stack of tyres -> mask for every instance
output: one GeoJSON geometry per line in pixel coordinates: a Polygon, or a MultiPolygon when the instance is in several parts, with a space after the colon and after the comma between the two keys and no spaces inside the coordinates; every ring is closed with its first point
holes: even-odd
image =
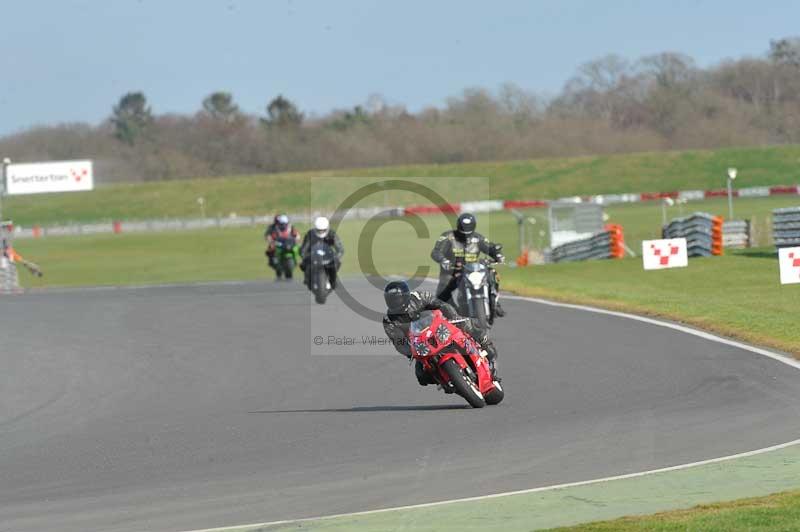
{"type": "Polygon", "coordinates": [[[725,248],[748,248],[751,244],[751,229],[750,220],[730,220],[723,223],[723,243],[725,248]]]}
{"type": "Polygon", "coordinates": [[[550,254],[552,262],[567,262],[600,259],[607,259],[612,257],[612,232],[607,230],[596,234],[588,238],[566,243],[552,248],[550,254]]]}
{"type": "Polygon", "coordinates": [[[14,293],[20,290],[18,274],[15,264],[5,257],[3,255],[0,259],[0,293],[14,293]]]}
{"type": "Polygon", "coordinates": [[[777,248],[786,247],[800,246],[800,207],[773,209],[772,227],[774,244],[777,248]]]}
{"type": "Polygon", "coordinates": [[[685,238],[687,242],[687,253],[689,257],[702,257],[722,254],[723,224],[722,218],[713,216],[707,213],[695,213],[687,217],[675,219],[662,228],[662,238],[668,239],[679,238],[685,238]]]}

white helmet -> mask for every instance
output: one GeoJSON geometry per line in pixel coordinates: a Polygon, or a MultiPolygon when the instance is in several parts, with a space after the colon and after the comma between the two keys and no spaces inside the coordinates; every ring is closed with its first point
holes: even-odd
{"type": "Polygon", "coordinates": [[[315,219],[314,224],[314,231],[318,237],[323,238],[328,234],[330,223],[328,218],[320,216],[315,219]]]}

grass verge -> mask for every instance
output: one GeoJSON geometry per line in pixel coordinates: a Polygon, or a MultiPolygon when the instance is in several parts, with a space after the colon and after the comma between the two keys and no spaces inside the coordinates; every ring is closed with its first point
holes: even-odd
{"type": "Polygon", "coordinates": [[[722,532],[737,531],[760,532],[800,531],[800,491],[791,491],[763,497],[743,499],[731,502],[696,506],[690,509],[664,512],[644,517],[630,517],[575,526],[550,529],[550,532],[688,532],[722,532]]]}
{"type": "Polygon", "coordinates": [[[688,268],[644,272],[639,259],[574,263],[509,270],[503,275],[503,287],[516,293],[658,317],[688,324],[726,336],[800,355],[800,341],[796,329],[796,307],[800,292],[800,285],[780,285],[777,258],[772,249],[750,249],[715,257],[690,259],[688,268]]]}
{"type": "MultiPolygon", "coordinates": [[[[5,214],[24,226],[120,219],[180,218],[200,216],[197,198],[204,197],[209,216],[246,215],[262,215],[279,210],[294,212],[335,207],[342,198],[341,191],[351,189],[358,177],[419,177],[423,183],[431,185],[446,177],[462,178],[480,176],[488,179],[490,191],[479,191],[470,186],[449,188],[445,197],[449,202],[495,198],[506,199],[554,198],[575,195],[724,188],[726,167],[734,166],[740,169],[737,187],[797,183],[800,146],[777,146],[773,147],[737,148],[706,151],[660,152],[617,155],[438,165],[416,165],[331,171],[241,176],[130,184],[102,185],[102,174],[96,177],[100,184],[94,192],[16,196],[5,199],[5,214]]],[[[418,197],[400,192],[388,191],[367,200],[374,205],[400,205],[419,201],[418,197]]]]}

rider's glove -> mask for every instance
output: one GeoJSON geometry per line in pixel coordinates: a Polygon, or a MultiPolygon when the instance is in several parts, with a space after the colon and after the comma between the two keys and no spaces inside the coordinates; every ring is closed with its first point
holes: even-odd
{"type": "Polygon", "coordinates": [[[450,271],[451,269],[451,264],[449,260],[445,259],[440,264],[442,270],[445,271],[450,271]]]}
{"type": "Polygon", "coordinates": [[[496,262],[501,263],[502,263],[506,260],[505,259],[504,255],[500,254],[497,254],[495,258],[496,262]]]}

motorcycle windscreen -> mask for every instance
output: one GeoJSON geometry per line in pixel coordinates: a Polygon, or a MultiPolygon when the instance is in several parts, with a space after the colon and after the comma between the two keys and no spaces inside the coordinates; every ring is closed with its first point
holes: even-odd
{"type": "Polygon", "coordinates": [[[418,336],[428,328],[429,328],[432,323],[433,319],[433,311],[423,311],[418,319],[411,322],[409,329],[410,333],[415,336],[418,336]]]}

